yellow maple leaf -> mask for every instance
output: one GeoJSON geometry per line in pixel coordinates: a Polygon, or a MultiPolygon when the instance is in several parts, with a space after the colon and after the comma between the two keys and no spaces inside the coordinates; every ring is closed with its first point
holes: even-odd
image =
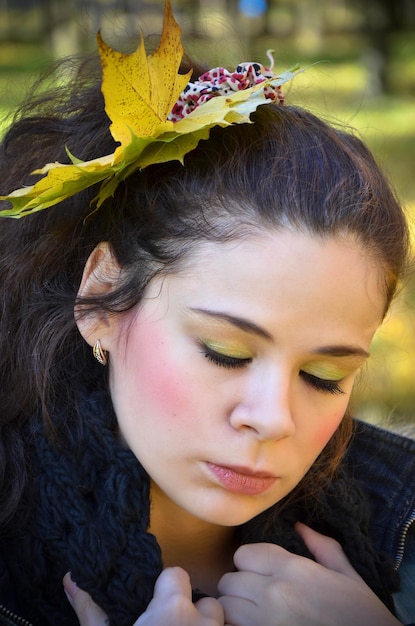
{"type": "Polygon", "coordinates": [[[181,41],[181,30],[174,18],[169,0],[165,4],[163,29],[159,45],[156,51],[147,57],[142,37],[137,49],[129,55],[114,50],[107,45],[98,33],[98,45],[103,71],[102,90],[105,101],[105,109],[111,121],[110,131],[115,140],[121,144],[119,152],[130,142],[132,133],[138,137],[156,137],[173,128],[173,122],[167,120],[168,115],[189,81],[191,72],[183,75],[178,73],[184,51],[181,41]]]}
{"type": "Polygon", "coordinates": [[[201,105],[177,123],[167,120],[171,110],[189,81],[190,74],[178,74],[184,50],[181,41],[181,31],[172,14],[170,0],[166,0],[163,27],[159,45],[155,52],[147,56],[142,37],[139,47],[132,54],[124,54],[109,48],[98,33],[98,46],[103,70],[102,89],[107,114],[111,122],[110,131],[118,145],[113,153],[87,161],[81,161],[68,152],[71,164],[50,163],[32,173],[45,175],[33,185],[16,190],[0,199],[12,203],[12,208],[0,212],[0,216],[18,218],[54,205],[93,185],[101,183],[94,201],[98,207],[113,194],[119,183],[135,171],[153,164],[176,160],[183,162],[184,156],[196,147],[200,140],[208,138],[212,126],[226,126],[237,123],[249,123],[251,114],[257,107],[270,101],[265,98],[264,89],[267,85],[279,86],[291,79],[301,70],[296,67],[246,89],[224,96],[218,96],[201,105]]]}

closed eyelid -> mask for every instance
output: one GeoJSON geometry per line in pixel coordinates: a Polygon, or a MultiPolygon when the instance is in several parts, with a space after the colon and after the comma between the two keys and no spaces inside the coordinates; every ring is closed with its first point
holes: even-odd
{"type": "Polygon", "coordinates": [[[303,366],[301,369],[305,372],[316,377],[328,380],[335,381],[340,381],[348,375],[353,372],[349,369],[345,369],[330,363],[320,363],[311,363],[303,366]]]}
{"type": "Polygon", "coordinates": [[[253,355],[252,351],[247,348],[242,346],[232,345],[232,343],[223,342],[212,340],[202,338],[201,341],[205,346],[214,351],[220,354],[235,358],[244,359],[252,359],[254,355],[253,355]]]}
{"type": "MultiPolygon", "coordinates": [[[[251,335],[255,335],[273,344],[276,342],[275,337],[266,329],[249,320],[223,312],[197,307],[189,307],[188,312],[209,320],[213,323],[217,323],[219,327],[223,325],[229,325],[251,335]]],[[[359,367],[370,357],[370,353],[358,345],[338,344],[319,347],[313,351],[317,359],[326,357],[343,358],[352,359],[357,362],[359,367]]],[[[347,370],[346,374],[350,372],[347,370]]]]}

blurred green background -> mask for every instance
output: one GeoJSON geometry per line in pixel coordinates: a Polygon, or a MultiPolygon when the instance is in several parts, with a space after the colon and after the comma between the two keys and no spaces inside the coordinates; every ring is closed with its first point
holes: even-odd
{"type": "MultiPolygon", "coordinates": [[[[192,56],[213,66],[221,64],[230,68],[245,60],[255,60],[267,64],[266,49],[274,48],[277,69],[284,69],[296,63],[307,68],[285,91],[288,102],[306,106],[330,121],[353,127],[373,150],[406,208],[411,224],[415,218],[415,2],[410,0],[186,0],[172,0],[173,11],[183,30],[185,45],[192,56]]],[[[23,97],[32,81],[58,57],[95,50],[95,33],[100,29],[107,42],[116,47],[131,38],[136,42],[140,27],[145,35],[158,34],[161,29],[164,0],[0,0],[0,134],[7,125],[7,117],[23,97]]],[[[352,412],[365,419],[395,429],[415,429],[415,270],[408,277],[373,345],[372,358],[357,385],[352,412]]]]}

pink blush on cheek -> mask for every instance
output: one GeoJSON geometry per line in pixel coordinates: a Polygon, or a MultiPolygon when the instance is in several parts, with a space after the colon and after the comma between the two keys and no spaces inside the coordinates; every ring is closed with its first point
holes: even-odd
{"type": "Polygon", "coordinates": [[[134,397],[135,402],[156,411],[160,417],[177,418],[189,409],[191,375],[187,370],[182,349],[170,340],[168,332],[156,322],[151,323],[137,324],[136,328],[132,330],[128,342],[126,364],[131,376],[129,384],[131,393],[134,397]]]}
{"type": "Polygon", "coordinates": [[[313,441],[314,445],[322,450],[326,445],[340,424],[344,415],[344,411],[335,414],[325,421],[322,420],[322,422],[319,426],[314,429],[312,434],[310,435],[313,441]]]}

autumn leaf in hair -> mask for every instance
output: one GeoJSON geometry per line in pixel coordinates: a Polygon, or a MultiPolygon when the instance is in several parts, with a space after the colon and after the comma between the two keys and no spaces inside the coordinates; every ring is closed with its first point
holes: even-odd
{"type": "Polygon", "coordinates": [[[33,185],[21,188],[0,199],[11,202],[12,209],[0,211],[0,216],[19,218],[55,205],[83,190],[100,183],[94,202],[98,207],[113,194],[119,183],[135,171],[153,164],[176,160],[183,162],[184,156],[196,147],[200,140],[207,139],[211,128],[218,125],[223,127],[233,124],[250,123],[250,115],[260,105],[270,102],[277,97],[281,100],[280,86],[300,71],[297,67],[277,75],[272,71],[257,64],[241,64],[233,74],[219,67],[211,71],[193,83],[189,83],[190,74],[180,74],[179,70],[184,51],[181,41],[181,31],[172,14],[170,1],[166,0],[163,27],[159,45],[156,51],[147,56],[143,39],[132,54],[124,54],[109,47],[98,34],[98,46],[102,67],[102,89],[106,112],[111,122],[109,131],[118,145],[114,153],[86,161],[81,161],[67,151],[70,164],[50,163],[32,173],[44,176],[33,185]],[[186,114],[178,114],[183,100],[186,100],[186,114]]]}

